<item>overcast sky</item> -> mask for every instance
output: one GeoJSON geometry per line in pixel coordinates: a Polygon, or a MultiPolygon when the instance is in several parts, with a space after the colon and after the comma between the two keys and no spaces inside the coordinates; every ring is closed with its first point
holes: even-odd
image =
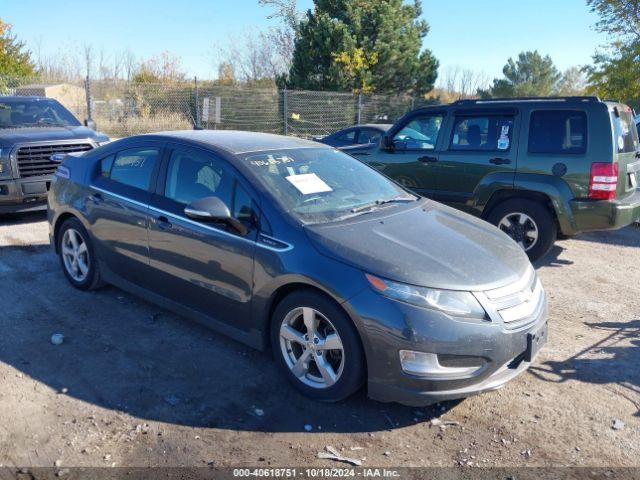
{"type": "MultiPolygon", "coordinates": [[[[14,32],[34,50],[38,41],[43,51],[49,54],[77,49],[83,44],[91,44],[98,50],[103,47],[106,53],[130,49],[137,58],[149,58],[167,50],[181,57],[184,69],[191,75],[210,77],[215,75],[214,44],[223,44],[241,33],[267,27],[274,22],[266,18],[271,10],[259,6],[257,0],[113,0],[106,1],[84,0],[68,0],[57,2],[50,0],[0,0],[0,16],[14,27],[14,32]]],[[[423,0],[423,16],[430,23],[431,31],[425,41],[425,46],[433,51],[444,69],[457,65],[486,73],[490,77],[500,76],[502,68],[509,56],[516,56],[520,51],[538,49],[541,53],[550,55],[561,71],[571,66],[589,63],[596,48],[608,40],[592,29],[597,18],[587,8],[585,0],[423,0]]],[[[299,7],[304,10],[312,5],[311,0],[299,0],[299,7]]]]}

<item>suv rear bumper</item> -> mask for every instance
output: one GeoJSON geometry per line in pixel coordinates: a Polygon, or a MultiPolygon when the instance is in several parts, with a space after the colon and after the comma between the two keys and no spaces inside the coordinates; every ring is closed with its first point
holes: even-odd
{"type": "Polygon", "coordinates": [[[40,177],[31,177],[24,179],[20,179],[0,181],[0,213],[17,213],[44,210],[46,210],[48,189],[51,181],[51,176],[44,176],[40,177]]]}
{"type": "Polygon", "coordinates": [[[604,230],[621,228],[630,224],[640,219],[640,188],[632,194],[622,199],[610,201],[574,200],[570,202],[577,231],[604,230]]]}

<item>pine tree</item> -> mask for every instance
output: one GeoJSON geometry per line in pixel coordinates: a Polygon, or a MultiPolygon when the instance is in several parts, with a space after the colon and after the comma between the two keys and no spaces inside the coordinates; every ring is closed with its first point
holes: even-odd
{"type": "Polygon", "coordinates": [[[422,12],[420,0],[409,5],[400,0],[314,0],[315,8],[308,11],[299,26],[288,83],[291,87],[309,89],[390,92],[412,92],[420,95],[432,90],[437,74],[438,62],[429,50],[422,48],[422,43],[429,30],[427,22],[420,18],[422,12]]]}

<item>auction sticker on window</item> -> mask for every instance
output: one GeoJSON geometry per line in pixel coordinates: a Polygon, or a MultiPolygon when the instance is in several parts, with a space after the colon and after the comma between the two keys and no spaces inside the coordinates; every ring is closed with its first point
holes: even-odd
{"type": "Polygon", "coordinates": [[[309,174],[290,175],[285,178],[304,195],[333,191],[331,190],[333,189],[314,173],[309,174]]]}

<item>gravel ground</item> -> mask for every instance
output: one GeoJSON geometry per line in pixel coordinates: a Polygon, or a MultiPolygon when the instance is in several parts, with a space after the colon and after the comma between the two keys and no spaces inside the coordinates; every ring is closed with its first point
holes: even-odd
{"type": "Polygon", "coordinates": [[[532,368],[500,391],[423,409],[373,402],[362,393],[340,404],[316,404],[295,393],[276,369],[268,354],[257,352],[110,286],[94,293],[81,293],[68,285],[49,246],[44,215],[2,219],[0,226],[0,440],[0,466],[341,466],[335,462],[316,458],[319,451],[331,444],[347,456],[364,459],[364,466],[640,466],[640,228],[631,227],[615,232],[587,234],[559,243],[538,270],[550,298],[550,341],[532,368]],[[65,335],[64,343],[55,347],[49,339],[54,332],[65,335]]]}

